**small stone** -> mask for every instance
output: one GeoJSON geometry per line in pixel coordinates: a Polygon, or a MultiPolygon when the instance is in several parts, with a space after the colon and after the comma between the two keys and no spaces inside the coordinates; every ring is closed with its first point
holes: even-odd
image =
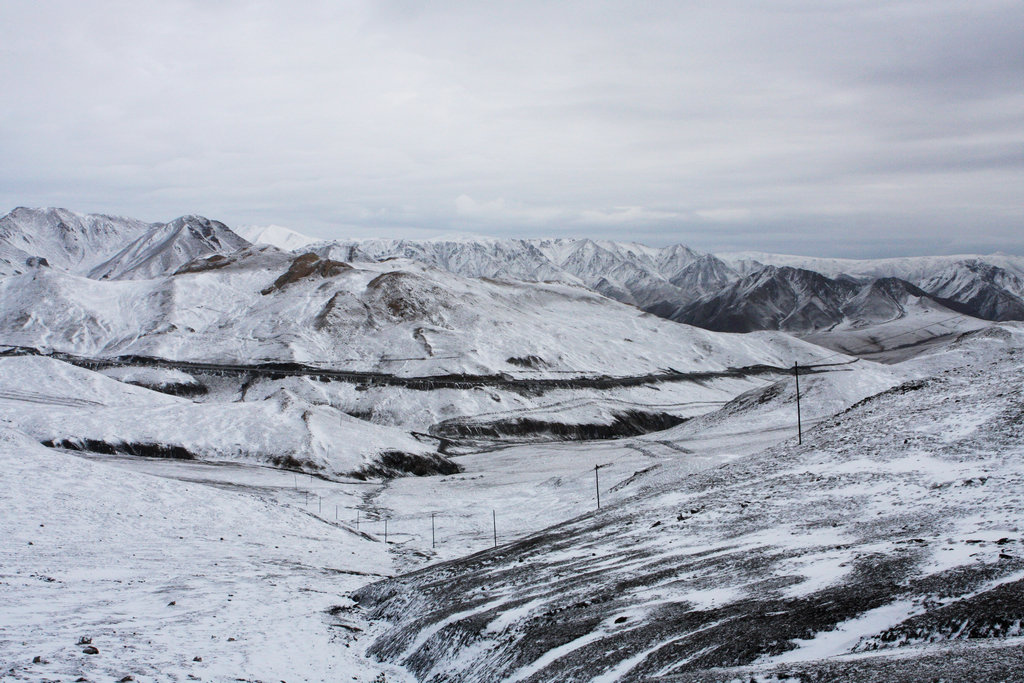
{"type": "Polygon", "coordinates": [[[33,658],[32,663],[34,664],[38,664],[47,663],[43,661],[42,657],[37,655],[33,658]]]}
{"type": "Polygon", "coordinates": [[[195,656],[193,659],[194,662],[201,662],[203,661],[201,656],[195,656]]]}
{"type": "Polygon", "coordinates": [[[174,606],[176,605],[176,601],[172,601],[168,603],[168,606],[174,606]]]}
{"type": "Polygon", "coordinates": [[[128,683],[136,680],[134,678],[132,675],[127,675],[120,679],[119,683],[128,683]]]}
{"type": "Polygon", "coordinates": [[[87,636],[81,636],[76,644],[81,645],[87,645],[92,643],[92,641],[91,637],[87,636]]]}
{"type": "Polygon", "coordinates": [[[95,646],[89,645],[82,650],[83,654],[94,655],[99,654],[99,650],[95,646]]]}
{"type": "Polygon", "coordinates": [[[235,642],[236,640],[236,638],[232,637],[230,637],[226,640],[229,642],[235,642]]]}

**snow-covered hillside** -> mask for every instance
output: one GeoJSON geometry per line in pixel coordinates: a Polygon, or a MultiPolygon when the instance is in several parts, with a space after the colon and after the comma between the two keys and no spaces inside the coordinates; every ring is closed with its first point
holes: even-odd
{"type": "Polygon", "coordinates": [[[258,401],[199,403],[120,382],[90,371],[47,358],[31,357],[0,357],[0,425],[32,436],[37,442],[78,450],[229,462],[246,462],[306,471],[328,477],[400,475],[410,473],[454,472],[458,467],[432,451],[435,443],[422,443],[404,431],[353,418],[329,406],[311,404],[284,390],[258,401]]]}
{"type": "Polygon", "coordinates": [[[221,223],[197,216],[184,216],[150,230],[105,262],[97,266],[88,273],[89,277],[96,279],[149,279],[170,274],[192,260],[218,254],[227,255],[249,245],[247,241],[237,235],[221,223]]]}
{"type": "Polygon", "coordinates": [[[296,361],[405,375],[517,373],[553,377],[561,373],[632,375],[675,369],[708,371],[759,364],[782,366],[811,362],[824,352],[783,335],[751,336],[716,334],[666,321],[573,285],[465,279],[409,260],[350,265],[309,255],[297,256],[268,247],[251,247],[226,257],[218,255],[183,266],[172,278],[131,281],[100,281],[44,270],[0,280],[0,324],[7,344],[51,349],[87,356],[137,355],[219,362],[296,361]]]}
{"type": "MultiPolygon", "coordinates": [[[[234,478],[219,486],[141,474],[43,448],[24,435],[0,429],[0,605],[0,677],[5,681],[83,680],[100,681],[358,680],[368,683],[385,671],[388,682],[406,680],[400,671],[370,663],[359,655],[358,628],[337,613],[347,604],[341,595],[373,578],[392,573],[391,562],[380,541],[345,524],[329,522],[310,513],[299,497],[280,503],[267,494],[276,480],[255,476],[256,470],[229,470],[234,478]]],[[[292,475],[278,485],[290,491],[292,475]]]]}
{"type": "MultiPolygon", "coordinates": [[[[1019,428],[1023,390],[1019,377],[1024,369],[1024,326],[1007,324],[997,331],[970,335],[945,352],[916,360],[908,369],[921,374],[816,425],[798,446],[792,441],[696,474],[682,465],[673,477],[669,465],[635,476],[617,488],[633,492],[596,511],[509,544],[370,586],[355,594],[363,611],[389,625],[369,651],[383,660],[404,665],[421,681],[516,681],[765,680],[1014,680],[1019,672],[1024,599],[1024,558],[1019,515],[1024,504],[1023,442],[1019,428]]],[[[748,414],[740,402],[724,409],[721,422],[743,426],[748,414]]],[[[757,412],[762,402],[753,396],[745,404],[757,412]]]]}
{"type": "Polygon", "coordinates": [[[21,273],[43,266],[84,274],[122,249],[125,245],[154,226],[134,219],[92,214],[81,214],[60,208],[33,209],[20,207],[0,218],[0,276],[21,273]]]}

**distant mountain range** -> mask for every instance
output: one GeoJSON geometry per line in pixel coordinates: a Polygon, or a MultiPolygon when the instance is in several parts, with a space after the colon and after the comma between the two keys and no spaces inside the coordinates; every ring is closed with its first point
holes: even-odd
{"type": "MultiPolygon", "coordinates": [[[[407,240],[377,239],[318,242],[285,228],[244,228],[246,237],[301,252],[314,252],[322,262],[379,262],[397,258],[413,260],[463,277],[558,283],[583,287],[665,318],[716,331],[781,330],[801,334],[836,328],[859,328],[913,317],[919,313],[961,315],[995,321],[1024,319],[1024,258],[1000,254],[858,260],[805,257],[749,252],[717,255],[697,252],[683,245],[655,248],[635,243],[582,239],[509,239],[407,240]]],[[[44,267],[96,279],[115,280],[148,279],[168,275],[198,259],[227,256],[251,244],[219,221],[188,215],[163,224],[102,215],[82,215],[67,210],[18,208],[0,219],[0,275],[15,275],[44,267]]]]}
{"type": "Polygon", "coordinates": [[[375,239],[321,243],[307,246],[321,255],[350,260],[414,259],[464,276],[576,283],[665,318],[717,331],[741,332],[775,330],[803,333],[841,326],[852,327],[874,325],[905,318],[923,309],[998,321],[1024,319],[1024,258],[1004,255],[921,257],[864,261],[808,258],[766,254],[719,255],[700,253],[681,245],[653,249],[644,245],[584,239],[527,240],[430,240],[420,241],[375,239]]]}

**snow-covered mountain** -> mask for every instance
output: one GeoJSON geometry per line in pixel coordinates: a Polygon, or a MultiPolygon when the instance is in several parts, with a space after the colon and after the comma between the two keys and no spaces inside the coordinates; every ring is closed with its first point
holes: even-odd
{"type": "Polygon", "coordinates": [[[850,259],[815,257],[748,251],[720,253],[715,255],[736,270],[745,275],[770,265],[811,270],[833,278],[845,275],[860,279],[893,277],[909,281],[918,285],[941,271],[966,262],[978,261],[993,265],[1020,276],[1024,276],[1024,257],[998,253],[986,255],[952,255],[884,258],[878,259],[850,259]]]}
{"type": "Polygon", "coordinates": [[[967,259],[949,266],[932,275],[922,283],[922,288],[936,296],[962,303],[971,314],[988,320],[1024,320],[1024,276],[978,259],[967,259]]]}
{"type": "Polygon", "coordinates": [[[319,240],[282,226],[276,225],[261,226],[251,225],[244,225],[231,228],[235,233],[254,244],[267,244],[286,251],[292,251],[297,250],[319,241],[319,240]]]}
{"type": "Polygon", "coordinates": [[[533,377],[564,373],[634,375],[673,370],[717,370],[757,364],[790,365],[794,355],[814,359],[815,348],[782,335],[754,336],[723,335],[673,323],[601,296],[577,285],[501,281],[462,277],[406,259],[348,264],[307,254],[299,256],[267,247],[250,246],[226,256],[219,254],[193,261],[166,277],[141,280],[95,280],[47,269],[0,279],[0,324],[6,344],[52,349],[86,356],[140,355],[183,360],[230,362],[291,361],[322,363],[341,368],[406,375],[526,373],[533,377]]]}
{"type": "Polygon", "coordinates": [[[155,226],[108,260],[92,269],[87,275],[94,279],[149,279],[169,274],[192,260],[217,254],[226,255],[248,246],[249,242],[237,235],[222,223],[198,216],[189,215],[178,218],[166,224],[155,226]]]}
{"type": "Polygon", "coordinates": [[[378,239],[322,243],[316,249],[321,255],[342,260],[384,260],[390,258],[408,258],[432,265],[463,276],[543,282],[552,281],[582,284],[613,299],[645,308],[666,300],[675,301],[690,300],[736,277],[729,267],[712,255],[697,253],[682,245],[675,245],[661,249],[638,244],[584,239],[508,239],[478,238],[461,240],[390,240],[378,239]]]}
{"type": "Polygon", "coordinates": [[[130,242],[152,228],[152,225],[135,219],[93,214],[81,214],[58,208],[35,209],[19,207],[0,218],[0,275],[24,273],[35,267],[46,266],[80,274],[86,273],[122,249],[130,242]]]}
{"type": "Polygon", "coordinates": [[[848,278],[833,279],[812,271],[788,267],[767,266],[694,303],[661,313],[669,318],[713,330],[740,332],[768,329],[781,329],[793,332],[807,332],[838,327],[864,327],[916,316],[925,312],[941,312],[952,318],[962,308],[932,296],[908,282],[894,278],[881,278],[862,284],[848,278]]]}
{"type": "MultiPolygon", "coordinates": [[[[341,262],[379,262],[397,258],[417,261],[465,277],[581,285],[608,297],[662,316],[717,330],[783,329],[811,333],[840,324],[879,322],[887,305],[878,287],[853,291],[879,279],[899,279],[922,292],[905,294],[917,301],[923,295],[937,299],[924,307],[946,306],[964,315],[993,320],[1024,319],[1024,258],[1005,255],[923,257],[867,260],[813,258],[751,252],[720,255],[702,254],[679,244],[657,249],[640,244],[586,239],[511,239],[477,238],[425,240],[370,239],[314,243],[307,237],[279,226],[242,229],[252,240],[298,251],[312,251],[325,260],[341,262]],[[816,273],[826,280],[795,282],[792,275],[778,275],[796,271],[816,273]]],[[[53,268],[100,279],[151,279],[169,275],[195,258],[213,255],[227,256],[249,243],[221,223],[189,215],[163,225],[102,216],[83,216],[60,209],[18,209],[0,220],[0,266],[6,274],[18,274],[45,263],[53,268]]],[[[897,315],[904,318],[915,315],[915,306],[904,306],[897,315]]]]}
{"type": "Polygon", "coordinates": [[[604,295],[664,317],[718,330],[745,331],[764,329],[815,331],[847,321],[868,323],[915,315],[914,305],[897,310],[881,301],[892,298],[893,280],[905,281],[903,298],[934,298],[924,308],[950,307],[961,314],[991,320],[1024,319],[1024,258],[1002,255],[898,258],[863,261],[844,259],[819,259],[752,252],[721,255],[701,254],[681,245],[653,248],[638,244],[582,239],[503,240],[482,238],[458,240],[366,240],[323,243],[314,247],[321,255],[348,261],[409,258],[469,277],[579,283],[604,295]],[[795,272],[804,273],[802,282],[796,282],[795,272]],[[869,287],[874,280],[885,280],[876,287],[869,287]],[[892,315],[885,317],[886,306],[892,315]]]}

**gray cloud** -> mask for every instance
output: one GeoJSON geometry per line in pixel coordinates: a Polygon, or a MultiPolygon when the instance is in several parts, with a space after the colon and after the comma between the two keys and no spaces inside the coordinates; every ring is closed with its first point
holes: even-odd
{"type": "Polygon", "coordinates": [[[1024,220],[1024,6],[1017,0],[826,1],[601,3],[339,2],[98,2],[43,1],[0,5],[5,40],[0,46],[0,206],[55,205],[162,220],[191,211],[234,223],[278,223],[321,237],[384,234],[423,236],[460,231],[500,235],[583,235],[663,243],[681,241],[702,249],[762,249],[860,256],[994,249],[1022,252],[1024,220]]]}

